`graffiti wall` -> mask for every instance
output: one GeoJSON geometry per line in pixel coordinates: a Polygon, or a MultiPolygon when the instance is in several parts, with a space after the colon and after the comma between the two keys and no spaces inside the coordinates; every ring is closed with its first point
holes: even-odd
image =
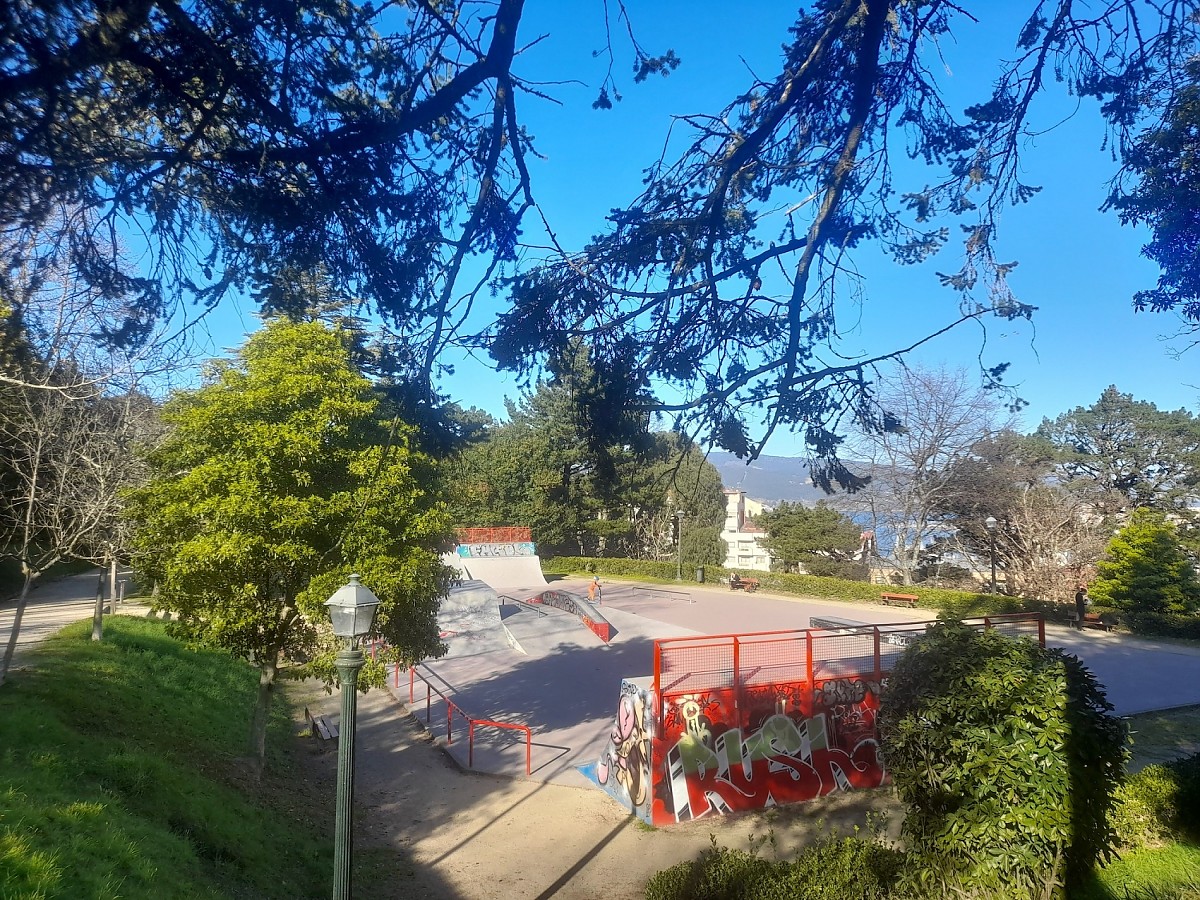
{"type": "Polygon", "coordinates": [[[532,542],[531,528],[523,526],[505,526],[503,527],[470,527],[456,529],[457,543],[462,544],[528,543],[532,542]]]}
{"type": "Polygon", "coordinates": [[[810,687],[805,683],[786,683],[745,688],[736,699],[731,688],[663,698],[661,723],[650,722],[652,796],[649,821],[658,826],[713,815],[810,800],[832,792],[879,786],[887,778],[879,756],[875,723],[880,683],[853,677],[826,681],[810,687]]]}
{"type": "Polygon", "coordinates": [[[653,713],[655,706],[649,678],[623,679],[615,718],[607,743],[596,766],[595,777],[599,784],[624,807],[647,823],[651,822],[651,751],[653,735],[653,713]]]}

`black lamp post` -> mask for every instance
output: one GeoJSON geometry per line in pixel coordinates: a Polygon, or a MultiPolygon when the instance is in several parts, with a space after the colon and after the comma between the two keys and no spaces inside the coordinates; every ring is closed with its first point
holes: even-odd
{"type": "Polygon", "coordinates": [[[335,664],[341,683],[341,713],[338,754],[337,793],[335,820],[335,866],[333,890],[333,900],[351,900],[352,816],[354,778],[354,742],[356,719],[357,679],[366,659],[357,644],[358,639],[369,633],[380,601],[368,588],[360,584],[358,574],[351,574],[348,583],[337,590],[327,602],[335,636],[343,639],[345,645],[336,655],[335,664]]]}
{"type": "Polygon", "coordinates": [[[676,512],[677,530],[677,534],[676,538],[677,546],[677,567],[676,582],[682,582],[682,542],[683,526],[685,514],[682,510],[676,512]]]}
{"type": "Polygon", "coordinates": [[[988,532],[990,553],[991,571],[991,593],[995,594],[997,590],[996,565],[995,535],[998,525],[997,520],[990,515],[985,521],[985,526],[988,532]]]}

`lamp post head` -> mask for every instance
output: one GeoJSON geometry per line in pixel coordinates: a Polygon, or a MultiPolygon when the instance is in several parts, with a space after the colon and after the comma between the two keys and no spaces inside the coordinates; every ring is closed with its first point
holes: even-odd
{"type": "Polygon", "coordinates": [[[337,589],[325,605],[328,607],[334,634],[351,642],[369,633],[373,625],[375,616],[380,600],[371,590],[359,582],[359,574],[350,574],[348,583],[337,589]]]}
{"type": "Polygon", "coordinates": [[[990,516],[984,522],[985,526],[989,532],[995,532],[998,524],[997,520],[994,517],[990,516]]]}

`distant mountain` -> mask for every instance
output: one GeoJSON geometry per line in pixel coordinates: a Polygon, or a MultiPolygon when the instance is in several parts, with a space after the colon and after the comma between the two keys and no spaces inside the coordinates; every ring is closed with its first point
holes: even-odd
{"type": "Polygon", "coordinates": [[[723,485],[729,489],[737,488],[745,491],[748,497],[773,508],[784,501],[814,505],[817,501],[828,498],[827,494],[812,483],[807,463],[801,459],[763,455],[750,464],[727,452],[711,451],[707,458],[720,472],[723,485]]]}

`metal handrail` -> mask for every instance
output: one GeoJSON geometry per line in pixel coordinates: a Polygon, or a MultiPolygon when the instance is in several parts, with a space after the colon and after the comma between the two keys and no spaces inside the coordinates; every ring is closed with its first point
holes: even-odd
{"type": "Polygon", "coordinates": [[[502,594],[497,596],[501,602],[501,606],[505,605],[505,601],[511,601],[520,608],[530,610],[537,613],[539,617],[544,617],[548,615],[545,609],[538,604],[533,604],[523,600],[507,595],[502,594]]]}
{"type": "MultiPolygon", "coordinates": [[[[453,743],[453,716],[456,711],[468,724],[468,768],[473,768],[474,730],[476,726],[493,727],[524,732],[526,747],[526,776],[531,775],[532,743],[532,732],[529,726],[517,723],[505,723],[492,720],[478,719],[473,717],[441,690],[435,686],[423,675],[417,675],[416,666],[410,667],[409,704],[415,703],[415,678],[419,676],[427,688],[426,699],[426,724],[429,725],[431,716],[430,699],[432,693],[436,693],[447,705],[447,728],[446,737],[448,745],[453,743]]],[[[399,670],[397,665],[397,680],[399,670]]]]}

